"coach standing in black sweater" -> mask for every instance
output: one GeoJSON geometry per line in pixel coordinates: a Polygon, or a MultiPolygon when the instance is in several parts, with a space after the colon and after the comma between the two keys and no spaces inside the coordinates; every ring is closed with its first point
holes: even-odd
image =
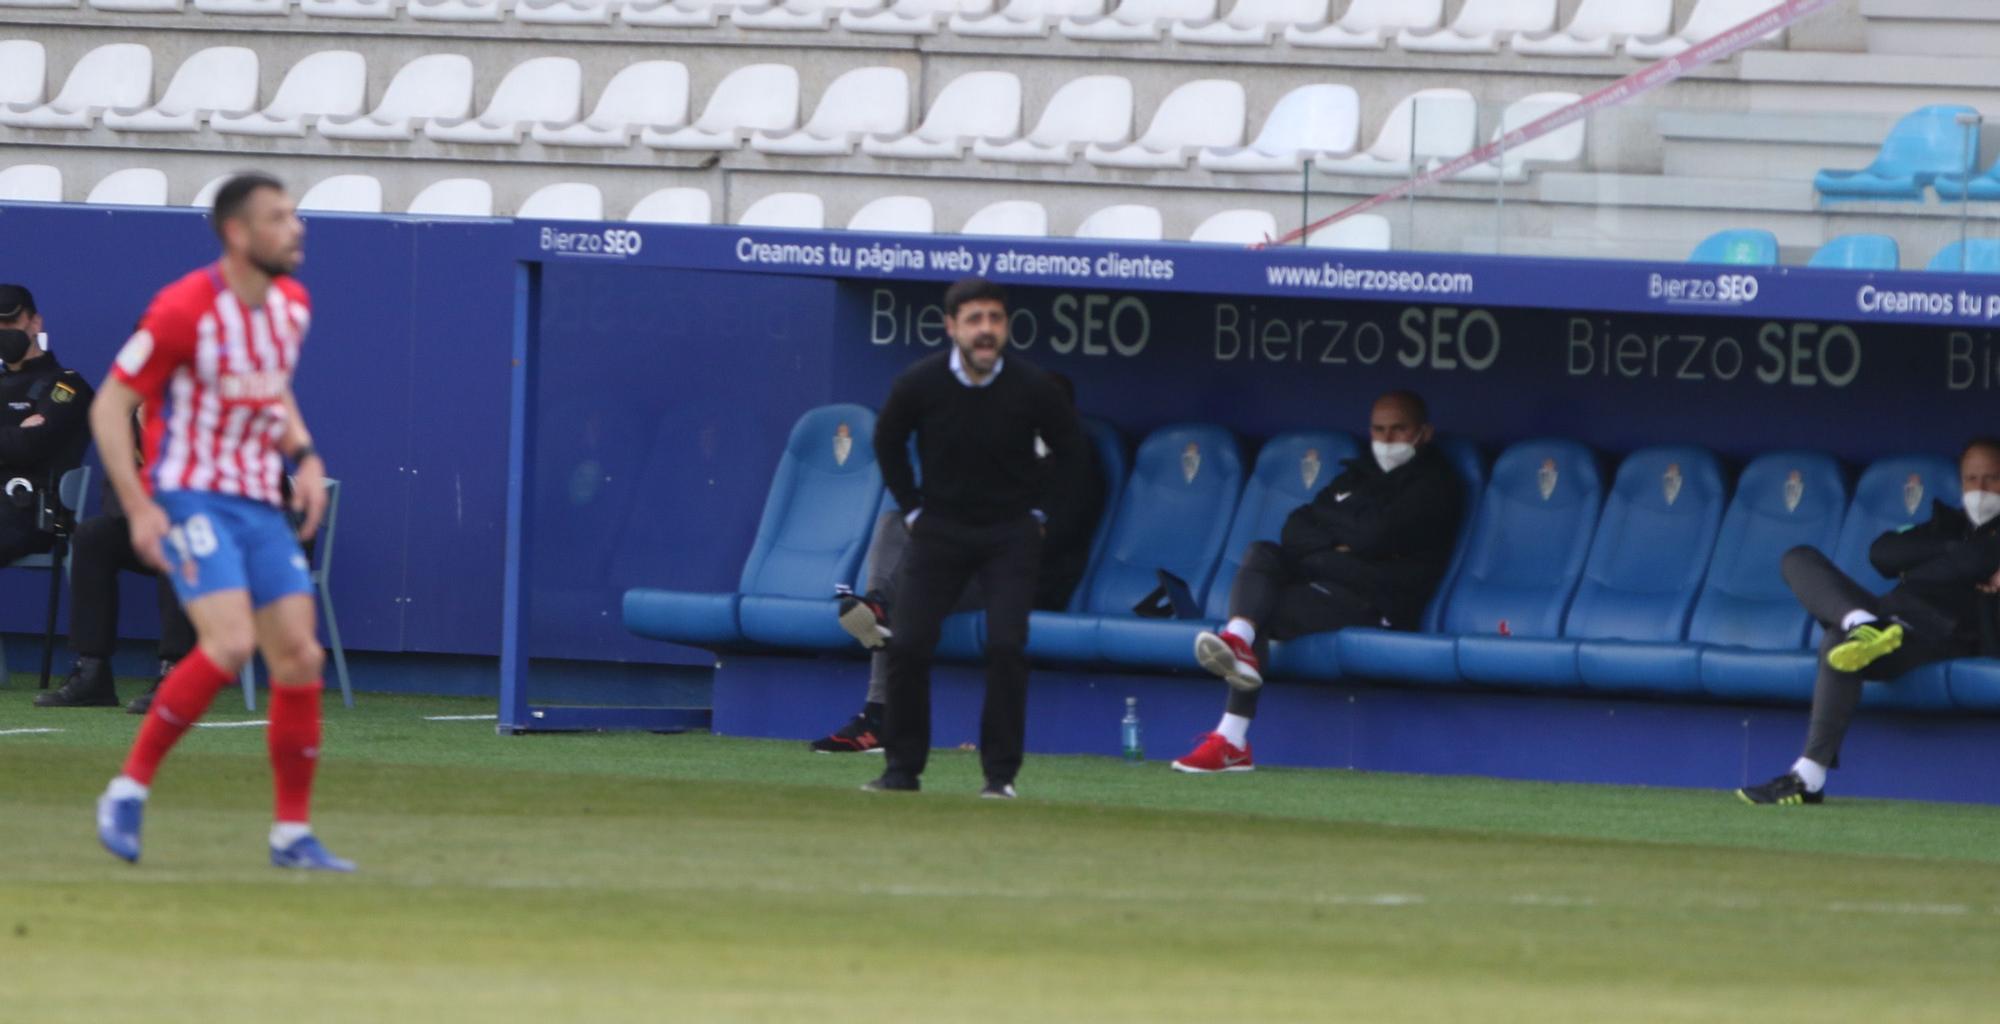
{"type": "Polygon", "coordinates": [[[943,302],[951,350],[923,359],[897,378],[878,419],[873,442],[879,466],[912,535],[902,566],[893,636],[889,642],[884,774],[864,789],[916,791],[929,754],[931,730],[930,672],[942,622],[975,577],[985,595],[987,679],[979,746],[986,784],[981,797],[1012,799],[1024,743],[1028,667],[1026,642],[1053,479],[1035,450],[1038,435],[1058,460],[1084,444],[1072,407],[1045,373],[1019,357],[1005,355],[1009,321],[1003,289],[985,279],[967,278],[950,286],[943,302]],[[908,456],[907,443],[913,431],[924,475],[921,489],[908,456]]]}

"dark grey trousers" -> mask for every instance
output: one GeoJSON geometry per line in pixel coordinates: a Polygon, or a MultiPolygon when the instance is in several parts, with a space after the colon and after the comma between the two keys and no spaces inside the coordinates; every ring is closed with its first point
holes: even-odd
{"type": "MultiPolygon", "coordinates": [[[[1231,588],[1230,617],[1243,617],[1256,625],[1257,637],[1254,647],[1260,663],[1268,663],[1270,639],[1282,640],[1359,625],[1381,625],[1383,616],[1359,596],[1346,589],[1307,580],[1278,545],[1268,541],[1252,542],[1231,588]]],[[[1256,717],[1260,690],[1246,692],[1230,689],[1226,711],[1247,718],[1256,717]]]]}

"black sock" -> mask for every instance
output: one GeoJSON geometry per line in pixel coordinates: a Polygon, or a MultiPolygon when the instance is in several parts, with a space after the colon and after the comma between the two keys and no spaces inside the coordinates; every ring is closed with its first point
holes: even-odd
{"type": "Polygon", "coordinates": [[[862,716],[872,725],[879,725],[884,720],[885,710],[885,704],[881,702],[865,702],[862,716]]]}

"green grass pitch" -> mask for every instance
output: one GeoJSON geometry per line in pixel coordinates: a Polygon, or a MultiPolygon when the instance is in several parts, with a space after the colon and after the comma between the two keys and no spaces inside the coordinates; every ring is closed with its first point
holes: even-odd
{"type": "MultiPolygon", "coordinates": [[[[800,744],[642,734],[496,738],[490,721],[433,722],[423,716],[491,712],[490,702],[363,695],[354,711],[329,706],[316,824],[331,848],[362,863],[357,877],[299,876],[265,866],[269,789],[261,728],[203,729],[191,735],[157,779],[140,866],[117,863],[95,844],[90,807],[138,723],[120,711],[36,711],[18,680],[0,698],[0,1020],[11,1022],[1012,1021],[1028,1022],[1399,1021],[1964,1021],[2000,1019],[2000,809],[1837,799],[1822,808],[1748,809],[1729,794],[1293,770],[1200,779],[1106,759],[1030,757],[1017,803],[977,800],[973,755],[941,753],[920,796],[858,793],[878,758],[809,755],[800,744]]],[[[225,692],[210,721],[245,720],[240,702],[225,692]]]]}

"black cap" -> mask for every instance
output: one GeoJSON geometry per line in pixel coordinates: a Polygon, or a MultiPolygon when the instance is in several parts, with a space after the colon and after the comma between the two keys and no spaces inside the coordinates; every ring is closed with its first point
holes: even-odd
{"type": "Polygon", "coordinates": [[[0,320],[12,319],[25,314],[34,314],[38,311],[32,293],[25,286],[17,284],[0,284],[0,320]]]}

